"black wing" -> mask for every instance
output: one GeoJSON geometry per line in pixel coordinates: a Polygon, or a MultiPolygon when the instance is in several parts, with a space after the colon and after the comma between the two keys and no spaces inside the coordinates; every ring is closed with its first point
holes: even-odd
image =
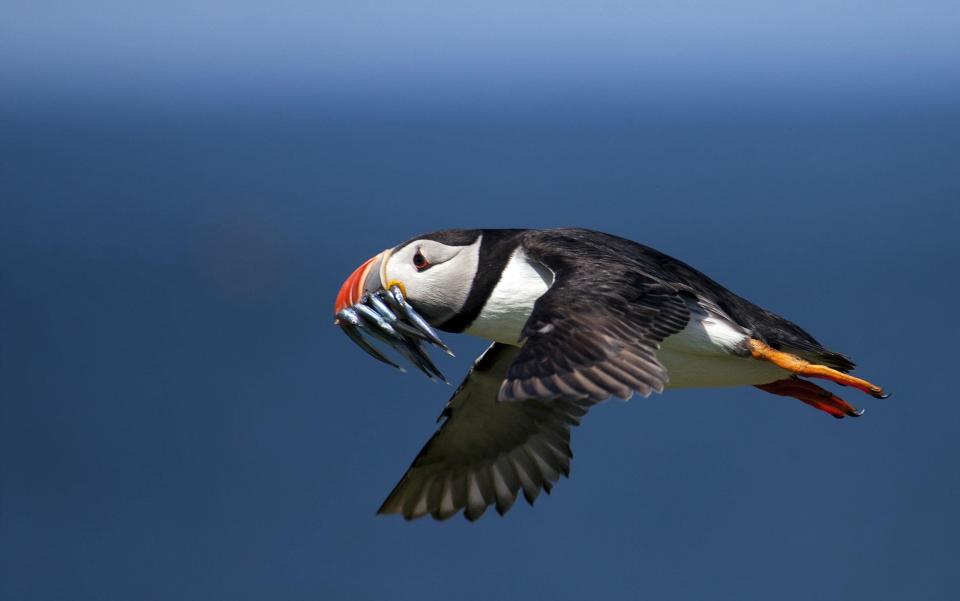
{"type": "Polygon", "coordinates": [[[713,305],[756,338],[760,339],[776,349],[794,353],[814,363],[821,363],[842,371],[851,371],[855,364],[842,354],[826,349],[813,336],[797,325],[777,314],[760,307],[729,290],[703,273],[684,262],[648,246],[604,233],[580,229],[557,229],[538,232],[525,232],[526,238],[534,238],[532,245],[536,246],[536,238],[549,241],[549,248],[542,249],[548,253],[557,249],[562,253],[567,253],[576,248],[583,248],[587,255],[596,254],[588,247],[600,245],[624,261],[631,263],[633,268],[660,281],[668,283],[696,298],[699,302],[713,305]]]}
{"type": "Polygon", "coordinates": [[[528,256],[549,268],[554,273],[554,282],[545,294],[538,299],[522,333],[523,346],[508,370],[497,397],[501,400],[579,398],[598,402],[616,396],[627,400],[635,391],[645,396],[662,390],[668,379],[667,371],[655,356],[661,341],[685,327],[691,316],[681,288],[656,276],[633,250],[611,245],[607,237],[598,238],[596,233],[583,230],[548,230],[526,232],[523,243],[528,256]]]}
{"type": "Polygon", "coordinates": [[[572,454],[569,445],[571,427],[578,425],[590,402],[561,399],[547,402],[531,400],[520,403],[497,403],[497,392],[507,368],[517,355],[519,348],[495,342],[482,354],[446,406],[441,416],[445,421],[420,452],[406,473],[379,509],[380,514],[398,513],[410,520],[428,514],[437,519],[446,519],[463,509],[466,519],[475,520],[493,503],[501,515],[511,507],[520,489],[531,505],[542,488],[548,492],[561,475],[568,475],[572,454]]]}

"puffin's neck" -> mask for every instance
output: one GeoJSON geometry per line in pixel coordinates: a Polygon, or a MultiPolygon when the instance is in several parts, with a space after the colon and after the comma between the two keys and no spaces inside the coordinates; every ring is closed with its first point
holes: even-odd
{"type": "Polygon", "coordinates": [[[534,302],[543,295],[553,282],[553,274],[541,264],[529,258],[522,247],[518,247],[510,256],[501,274],[477,317],[464,331],[470,334],[498,342],[514,345],[518,345],[522,330],[533,310],[534,302]]]}

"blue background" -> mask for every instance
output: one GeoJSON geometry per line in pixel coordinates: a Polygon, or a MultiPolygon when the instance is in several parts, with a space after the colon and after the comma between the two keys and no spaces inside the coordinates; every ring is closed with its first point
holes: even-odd
{"type": "MultiPolygon", "coordinates": [[[[2,599],[587,599],[956,599],[960,494],[956,345],[960,208],[960,6],[955,2],[870,2],[454,3],[271,2],[64,3],[7,0],[0,9],[0,593],[2,599]],[[451,389],[374,363],[332,326],[332,300],[343,279],[364,259],[421,231],[479,227],[587,226],[642,241],[692,263],[735,291],[800,323],[895,394],[885,401],[842,390],[867,415],[839,422],[800,403],[749,389],[684,390],[595,408],[575,432],[573,473],[531,509],[521,502],[503,519],[490,512],[475,524],[375,517],[374,512],[428,436],[451,389]]],[[[437,360],[458,381],[484,342],[450,335],[457,358],[437,360]]]]}

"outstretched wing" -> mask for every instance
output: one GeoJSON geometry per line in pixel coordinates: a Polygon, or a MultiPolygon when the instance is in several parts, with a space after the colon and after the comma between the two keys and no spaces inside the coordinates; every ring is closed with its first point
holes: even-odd
{"type": "Polygon", "coordinates": [[[522,332],[523,346],[508,369],[498,395],[499,400],[578,398],[599,402],[614,396],[627,400],[635,391],[645,396],[662,390],[668,379],[667,371],[655,356],[661,341],[686,327],[690,317],[688,306],[679,287],[660,278],[626,248],[604,243],[578,230],[529,231],[524,237],[524,247],[529,257],[540,262],[554,273],[554,283],[538,300],[522,332]]]}
{"type": "Polygon", "coordinates": [[[435,519],[447,519],[462,509],[466,518],[472,521],[480,517],[492,503],[501,516],[511,507],[521,489],[527,501],[532,504],[542,488],[548,492],[561,475],[568,475],[572,454],[569,444],[571,427],[577,425],[591,403],[585,400],[558,399],[551,401],[530,400],[519,403],[499,403],[496,395],[508,367],[520,350],[516,347],[494,342],[478,359],[441,414],[442,425],[419,453],[406,473],[379,509],[380,514],[398,513],[410,520],[430,513],[435,519]]]}

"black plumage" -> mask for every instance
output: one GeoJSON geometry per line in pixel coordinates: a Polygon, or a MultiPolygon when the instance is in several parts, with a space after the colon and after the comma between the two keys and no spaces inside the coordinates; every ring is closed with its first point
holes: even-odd
{"type": "Polygon", "coordinates": [[[572,294],[592,290],[607,291],[611,300],[628,297],[631,285],[643,288],[659,285],[661,294],[687,295],[715,306],[754,337],[776,349],[795,353],[807,359],[846,372],[856,365],[842,354],[826,349],[811,335],[794,323],[741,297],[686,263],[648,246],[610,234],[581,228],[539,229],[452,229],[417,236],[398,246],[397,250],[416,240],[428,239],[451,245],[468,245],[482,235],[480,262],[467,304],[460,312],[438,327],[446,331],[462,332],[479,313],[485,301],[496,284],[511,253],[520,245],[532,257],[542,262],[555,273],[560,270],[579,281],[574,285],[552,288],[544,297],[545,305],[549,301],[555,311],[562,311],[565,304],[576,300],[572,294]],[[564,302],[554,299],[562,293],[564,302]]]}
{"type": "MultiPolygon", "coordinates": [[[[637,276],[637,284],[648,287],[650,282],[660,285],[661,294],[688,295],[715,306],[754,337],[777,349],[795,353],[809,360],[847,372],[856,365],[844,355],[825,349],[814,337],[792,322],[737,295],[690,265],[645,245],[609,234],[585,229],[561,228],[544,230],[526,230],[521,242],[530,255],[553,269],[552,265],[559,265],[583,283],[577,285],[578,289],[595,288],[608,291],[609,298],[618,299],[624,294],[609,277],[614,274],[622,284],[630,285],[618,274],[631,273],[637,276]]],[[[563,311],[563,303],[551,302],[555,309],[563,311]]],[[[552,289],[542,298],[546,302],[552,293],[552,289]]]]}

